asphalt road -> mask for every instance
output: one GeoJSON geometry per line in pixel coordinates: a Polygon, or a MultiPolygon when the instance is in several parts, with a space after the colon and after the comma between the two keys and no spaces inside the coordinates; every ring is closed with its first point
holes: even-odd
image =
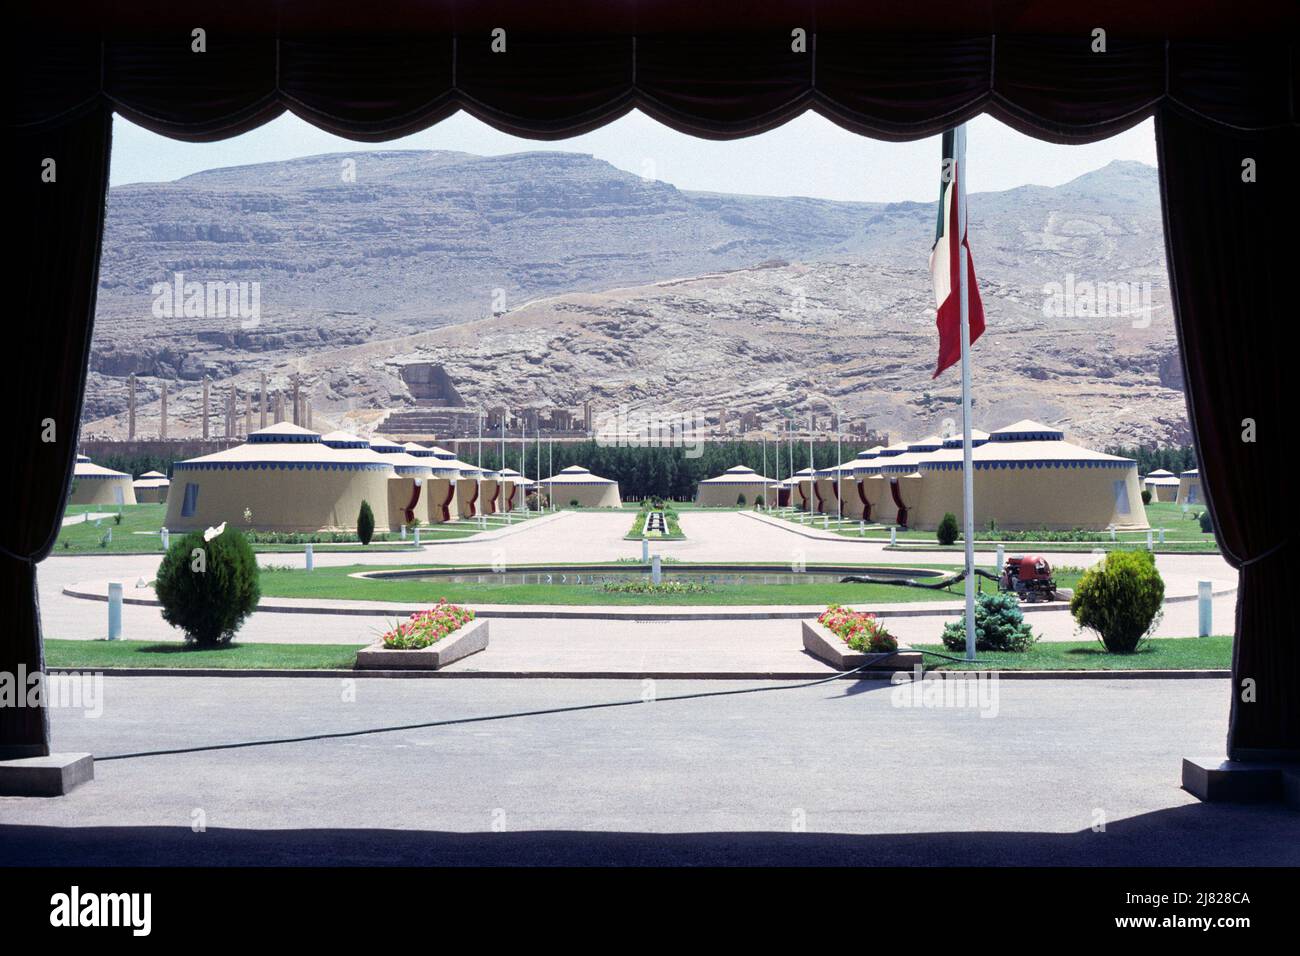
{"type": "Polygon", "coordinates": [[[1300,863],[1300,815],[1280,808],[1202,805],[1179,787],[1180,757],[1221,753],[1229,688],[1223,680],[1000,681],[976,707],[906,707],[883,681],[841,681],[815,686],[728,682],[266,678],[103,678],[102,716],[54,709],[55,749],[96,753],[96,780],[63,799],[0,799],[0,863],[762,863],[1294,865],[1300,863]]]}

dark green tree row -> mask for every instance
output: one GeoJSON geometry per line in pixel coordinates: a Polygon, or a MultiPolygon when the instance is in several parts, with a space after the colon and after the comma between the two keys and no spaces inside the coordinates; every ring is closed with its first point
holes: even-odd
{"type": "Polygon", "coordinates": [[[1105,449],[1106,453],[1136,460],[1139,474],[1144,476],[1155,470],[1163,469],[1177,475],[1186,470],[1190,470],[1198,467],[1194,448],[1189,445],[1176,447],[1156,448],[1115,446],[1105,449]]]}
{"type": "MultiPolygon", "coordinates": [[[[766,444],[766,464],[763,443],[755,441],[710,442],[693,449],[649,447],[644,448],[606,447],[592,441],[549,445],[542,441],[540,474],[543,478],[570,465],[581,465],[596,474],[617,481],[623,497],[640,498],[657,495],[677,499],[693,499],[698,481],[718,475],[735,465],[745,465],[772,478],[787,478],[791,472],[791,448],[781,443],[779,463],[777,445],[771,441],[766,444]],[[689,457],[690,452],[698,452],[698,457],[689,457]]],[[[527,467],[521,470],[519,444],[507,448],[506,464],[532,477],[539,476],[536,442],[528,447],[527,467]]],[[[837,463],[835,442],[814,443],[812,453],[813,466],[819,468],[837,463]]],[[[809,444],[795,444],[793,450],[793,469],[797,471],[809,465],[809,444]]],[[[485,447],[482,460],[483,468],[497,468],[500,462],[499,447],[491,452],[485,447]]],[[[477,449],[462,445],[461,459],[477,464],[477,449]]],[[[860,448],[845,442],[841,450],[845,460],[851,460],[860,448]]]]}

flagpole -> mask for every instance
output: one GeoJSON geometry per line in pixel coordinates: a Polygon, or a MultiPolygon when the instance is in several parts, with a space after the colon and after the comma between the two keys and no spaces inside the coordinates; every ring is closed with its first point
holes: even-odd
{"type": "Polygon", "coordinates": [[[837,524],[842,526],[843,516],[843,511],[841,477],[841,467],[843,462],[842,451],[842,423],[838,412],[835,419],[837,438],[836,469],[834,473],[833,481],[837,502],[837,524]]]}
{"type": "Polygon", "coordinates": [[[965,616],[966,660],[976,660],[974,534],[974,512],[972,447],[969,310],[966,185],[966,125],[956,127],[954,139],[958,218],[958,265],[959,287],[961,391],[963,415],[963,498],[965,554],[965,616]]]}

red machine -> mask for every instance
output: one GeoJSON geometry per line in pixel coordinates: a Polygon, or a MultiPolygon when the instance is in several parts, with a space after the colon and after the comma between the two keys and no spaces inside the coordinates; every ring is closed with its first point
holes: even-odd
{"type": "Polygon", "coordinates": [[[1056,583],[1053,576],[1051,565],[1040,555],[1025,555],[1008,558],[999,580],[999,590],[1012,592],[1016,594],[1020,600],[1033,602],[1052,599],[1056,590],[1056,583]]]}

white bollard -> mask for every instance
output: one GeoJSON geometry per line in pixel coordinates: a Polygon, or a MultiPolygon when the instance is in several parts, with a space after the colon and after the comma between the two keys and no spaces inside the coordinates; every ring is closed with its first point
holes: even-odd
{"type": "Polygon", "coordinates": [[[170,538],[169,530],[164,527],[160,531],[162,549],[165,551],[169,550],[170,538]]]}
{"type": "Polygon", "coordinates": [[[890,546],[896,546],[896,538],[897,526],[891,526],[890,531],[890,546]]]}
{"type": "Polygon", "coordinates": [[[865,520],[860,519],[859,524],[859,535],[860,537],[865,535],[865,520]]]}
{"type": "Polygon", "coordinates": [[[406,540],[406,527],[404,523],[400,529],[401,538],[402,542],[406,540]]]}
{"type": "Polygon", "coordinates": [[[657,554],[653,556],[652,569],[652,584],[656,585],[660,584],[662,579],[661,560],[661,556],[657,554]]]}
{"type": "Polygon", "coordinates": [[[642,544],[642,563],[649,563],[649,550],[648,539],[643,533],[642,544]]]}
{"type": "Polygon", "coordinates": [[[123,593],[123,584],[114,582],[108,585],[108,632],[107,639],[110,641],[121,640],[123,593]]]}
{"type": "Polygon", "coordinates": [[[113,539],[113,530],[110,526],[107,531],[106,536],[107,543],[111,544],[113,539]]]}
{"type": "Polygon", "coordinates": [[[1207,580],[1199,580],[1198,585],[1198,636],[1204,637],[1212,635],[1212,582],[1207,580]]]}
{"type": "Polygon", "coordinates": [[[1146,533],[1146,541],[1147,549],[1150,551],[1154,550],[1153,533],[1149,528],[1146,533]]]}
{"type": "Polygon", "coordinates": [[[415,548],[420,546],[420,527],[416,526],[413,530],[414,544],[415,548]]]}
{"type": "Polygon", "coordinates": [[[1158,532],[1158,539],[1160,544],[1164,545],[1166,540],[1165,537],[1165,528],[1161,527],[1158,532]]]}
{"type": "Polygon", "coordinates": [[[305,545],[305,562],[306,570],[310,571],[314,570],[314,557],[313,546],[310,542],[305,545]]]}
{"type": "Polygon", "coordinates": [[[828,514],[823,514],[823,528],[828,530],[829,524],[829,518],[828,514]]]}
{"type": "Polygon", "coordinates": [[[996,558],[995,571],[1000,574],[1005,565],[1005,549],[1003,543],[998,543],[996,550],[996,558]]]}

